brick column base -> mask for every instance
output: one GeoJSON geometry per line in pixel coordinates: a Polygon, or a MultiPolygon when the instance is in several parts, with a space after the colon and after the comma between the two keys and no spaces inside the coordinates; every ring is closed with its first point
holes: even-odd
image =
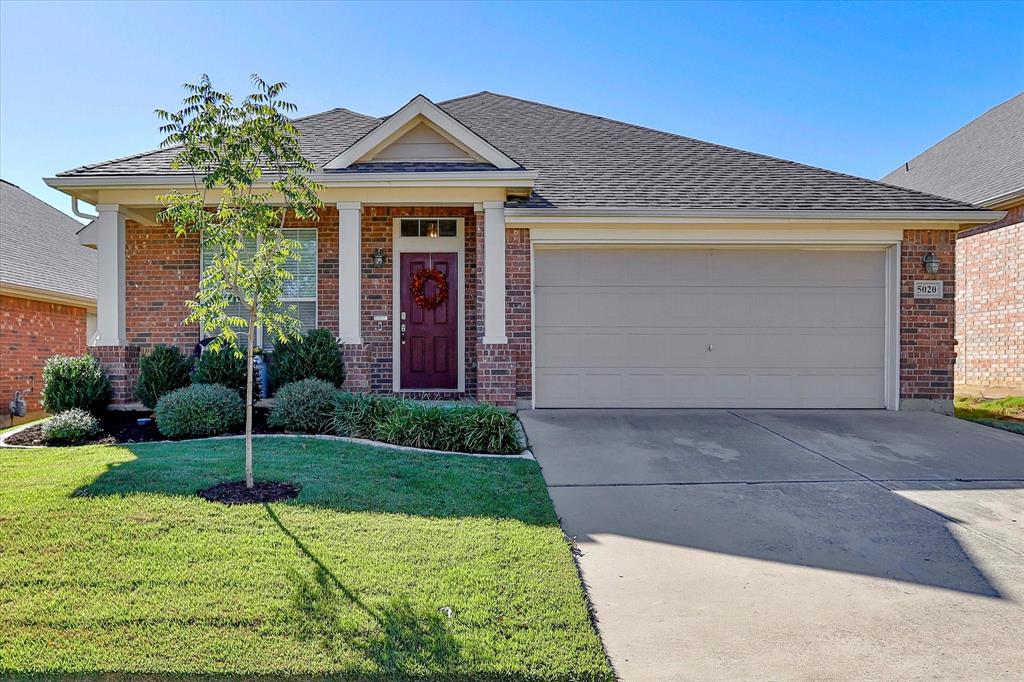
{"type": "Polygon", "coordinates": [[[90,354],[97,358],[107,374],[112,384],[113,392],[112,405],[124,405],[135,401],[134,394],[135,385],[138,375],[138,365],[140,350],[139,346],[96,346],[88,349],[90,354]]]}
{"type": "Polygon", "coordinates": [[[358,392],[369,392],[371,387],[371,361],[368,345],[347,344],[341,346],[345,364],[346,376],[344,387],[347,391],[358,392]]]}
{"type": "Polygon", "coordinates": [[[477,351],[478,366],[477,371],[477,397],[479,401],[489,403],[501,407],[514,408],[516,403],[516,367],[510,346],[506,344],[479,344],[477,351]]]}

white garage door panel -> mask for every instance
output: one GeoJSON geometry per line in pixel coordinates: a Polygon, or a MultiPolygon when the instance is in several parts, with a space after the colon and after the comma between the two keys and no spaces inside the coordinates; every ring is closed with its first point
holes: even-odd
{"type": "Polygon", "coordinates": [[[882,251],[684,249],[668,250],[539,249],[535,255],[535,332],[536,389],[537,407],[883,407],[884,374],[885,258],[882,251]]]}

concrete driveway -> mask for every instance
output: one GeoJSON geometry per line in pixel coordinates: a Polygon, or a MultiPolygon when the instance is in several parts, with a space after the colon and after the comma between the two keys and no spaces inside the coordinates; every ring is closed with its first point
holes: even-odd
{"type": "Polygon", "coordinates": [[[597,613],[599,628],[615,668],[624,680],[1024,679],[1024,437],[936,414],[875,411],[673,410],[547,410],[520,413],[566,533],[578,542],[582,572],[597,613]]]}

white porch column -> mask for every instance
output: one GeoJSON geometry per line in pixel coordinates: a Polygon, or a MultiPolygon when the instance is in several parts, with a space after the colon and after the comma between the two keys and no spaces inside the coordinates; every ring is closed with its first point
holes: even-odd
{"type": "Polygon", "coordinates": [[[506,300],[505,211],[503,202],[484,202],[484,313],[484,336],[482,342],[486,344],[507,344],[506,327],[506,300]]]}
{"type": "Polygon", "coordinates": [[[360,299],[361,293],[361,204],[357,202],[337,202],[339,214],[339,336],[342,344],[362,344],[360,299]]]}
{"type": "Polygon", "coordinates": [[[98,275],[97,284],[97,329],[98,335],[96,346],[127,346],[125,319],[126,286],[125,273],[125,219],[118,204],[96,204],[98,218],[94,221],[96,238],[98,275]]]}

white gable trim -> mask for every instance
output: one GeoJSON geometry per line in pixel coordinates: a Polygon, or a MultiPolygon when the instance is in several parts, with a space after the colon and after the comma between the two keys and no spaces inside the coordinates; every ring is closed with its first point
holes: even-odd
{"type": "Polygon", "coordinates": [[[406,131],[409,123],[420,117],[432,124],[434,128],[450,137],[469,152],[501,169],[510,169],[519,168],[519,164],[486,141],[474,132],[438,107],[423,95],[417,95],[416,97],[350,147],[324,166],[325,170],[346,168],[406,131]]]}

